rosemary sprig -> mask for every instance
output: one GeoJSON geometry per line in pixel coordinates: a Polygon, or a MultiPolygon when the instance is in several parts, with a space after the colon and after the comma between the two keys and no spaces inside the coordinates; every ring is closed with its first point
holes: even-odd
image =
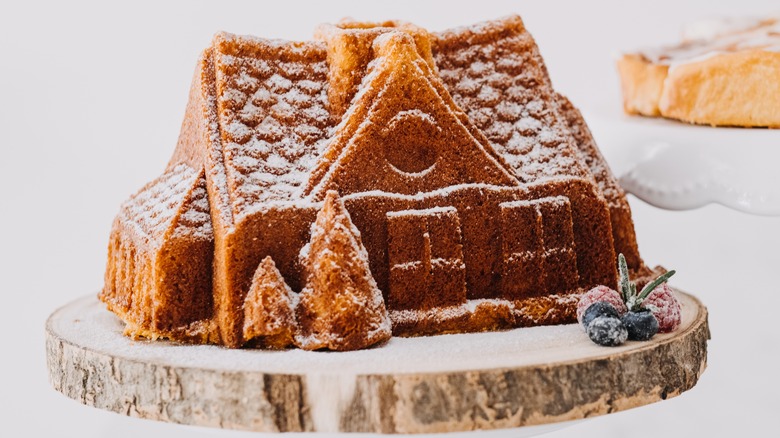
{"type": "Polygon", "coordinates": [[[629,273],[626,260],[623,254],[621,252],[618,257],[619,281],[619,290],[624,302],[625,302],[629,299],[630,291],[630,283],[629,273]]]}
{"type": "Polygon", "coordinates": [[[628,267],[624,256],[621,252],[618,257],[618,267],[620,276],[619,281],[619,291],[628,309],[632,311],[639,311],[642,307],[642,303],[654,289],[664,283],[676,273],[674,269],[663,274],[648,284],[638,294],[636,284],[630,281],[628,267]]]}

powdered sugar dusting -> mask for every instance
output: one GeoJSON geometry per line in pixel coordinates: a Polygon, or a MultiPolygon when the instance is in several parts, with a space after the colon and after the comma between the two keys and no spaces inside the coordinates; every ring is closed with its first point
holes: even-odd
{"type": "Polygon", "coordinates": [[[387,213],[387,217],[419,216],[441,215],[448,214],[457,213],[457,211],[454,207],[450,206],[443,207],[436,207],[425,209],[409,210],[393,211],[387,213]]]}
{"type": "MultiPolygon", "coordinates": [[[[311,239],[300,252],[301,263],[308,272],[307,283],[300,295],[299,314],[306,314],[320,306],[325,293],[332,292],[331,298],[336,302],[328,302],[326,306],[332,306],[334,314],[327,317],[337,317],[346,307],[356,312],[349,317],[359,319],[351,322],[353,332],[363,344],[361,348],[389,338],[391,334],[391,323],[385,307],[383,296],[370,271],[368,254],[362,243],[360,232],[354,224],[344,204],[335,191],[329,191],[324,204],[311,228],[311,239]],[[337,248],[341,248],[337,254],[333,251],[337,248]]],[[[345,335],[340,326],[336,331],[316,329],[317,323],[309,324],[299,320],[299,331],[296,337],[296,345],[305,349],[333,348],[342,344],[339,338],[345,335]]]]}
{"type": "MultiPolygon", "coordinates": [[[[119,217],[121,222],[134,229],[141,242],[146,242],[156,246],[162,244],[162,238],[167,230],[171,227],[173,220],[186,202],[194,186],[198,182],[205,184],[205,180],[198,181],[199,173],[186,164],[180,164],[166,170],[161,176],[145,187],[121,206],[119,217]]],[[[180,223],[181,227],[188,228],[186,232],[192,232],[202,234],[210,232],[210,217],[201,217],[200,212],[208,212],[208,203],[204,206],[202,200],[206,200],[203,192],[198,200],[192,203],[192,208],[184,212],[186,219],[180,223]]],[[[184,228],[180,232],[185,232],[184,228]]]]}
{"type": "Polygon", "coordinates": [[[573,141],[554,105],[553,92],[542,61],[529,34],[525,31],[509,33],[492,41],[477,41],[478,37],[468,45],[449,45],[449,40],[456,40],[463,35],[476,35],[482,32],[502,32],[495,22],[439,33],[434,55],[441,78],[458,106],[466,112],[471,122],[484,132],[493,147],[507,162],[523,182],[531,182],[563,175],[584,176],[588,173],[575,153],[573,141]]]}
{"type": "Polygon", "coordinates": [[[216,56],[220,124],[223,128],[223,138],[226,173],[231,192],[234,212],[238,215],[246,214],[249,208],[261,202],[296,199],[316,158],[321,152],[332,124],[327,107],[326,77],[327,67],[324,48],[316,43],[301,43],[274,41],[223,34],[216,56]]]}
{"type": "Polygon", "coordinates": [[[209,240],[213,240],[213,230],[211,221],[205,175],[201,172],[197,179],[195,186],[189,194],[188,201],[185,205],[172,236],[175,238],[181,238],[185,237],[194,239],[209,240]]]}
{"type": "MultiPolygon", "coordinates": [[[[286,374],[308,374],[324,373],[342,375],[439,372],[527,366],[571,360],[584,360],[647,347],[647,343],[630,341],[618,347],[606,349],[591,342],[579,324],[522,328],[507,331],[443,335],[409,338],[394,337],[378,348],[335,353],[294,349],[281,351],[263,350],[241,350],[205,345],[184,345],[163,341],[152,342],[132,340],[122,335],[123,323],[92,296],[63,308],[53,315],[49,323],[52,330],[76,345],[113,356],[183,367],[211,368],[227,371],[257,371],[286,374]]],[[[697,317],[701,305],[688,296],[679,294],[682,305],[682,324],[676,333],[655,335],[652,342],[661,342],[690,327],[697,317]]]]}

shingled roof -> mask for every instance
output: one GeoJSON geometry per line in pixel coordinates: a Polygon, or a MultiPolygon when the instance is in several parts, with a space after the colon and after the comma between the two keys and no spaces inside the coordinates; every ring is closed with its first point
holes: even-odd
{"type": "Polygon", "coordinates": [[[469,119],[486,135],[494,149],[508,162],[518,178],[524,182],[534,182],[561,175],[587,177],[588,170],[579,159],[574,141],[555,105],[555,95],[545,67],[532,36],[526,31],[519,17],[513,16],[503,20],[487,22],[476,26],[459,28],[434,34],[433,51],[439,74],[456,103],[468,114],[469,119]]]}
{"type": "Polygon", "coordinates": [[[263,202],[292,200],[300,197],[300,190],[332,132],[334,121],[328,110],[326,86],[328,70],[324,45],[318,42],[298,43],[238,36],[222,33],[215,37],[213,46],[217,88],[217,103],[228,189],[232,196],[233,208],[237,213],[263,202]]]}
{"type": "MultiPolygon", "coordinates": [[[[211,47],[216,87],[217,119],[224,163],[226,191],[230,194],[230,210],[238,217],[269,205],[304,199],[307,182],[328,148],[348,126],[339,110],[330,106],[328,93],[330,61],[325,41],[292,42],[220,33],[215,38],[211,47]]],[[[430,34],[430,50],[437,70],[431,70],[444,85],[443,98],[455,103],[457,111],[468,118],[464,122],[475,136],[487,140],[489,151],[521,182],[537,182],[563,176],[592,178],[558,109],[546,70],[533,41],[517,16],[479,26],[430,34]]],[[[394,22],[371,29],[376,35],[412,28],[418,41],[420,29],[394,22]]],[[[351,32],[348,23],[335,27],[351,32]]],[[[360,81],[360,87],[368,87],[369,81],[360,81]]],[[[420,61],[432,62],[422,53],[420,61]]],[[[366,91],[359,87],[356,96],[366,91]]]]}

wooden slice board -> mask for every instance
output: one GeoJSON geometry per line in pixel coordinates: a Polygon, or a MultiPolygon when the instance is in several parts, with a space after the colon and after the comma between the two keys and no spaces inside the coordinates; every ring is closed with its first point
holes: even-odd
{"type": "Polygon", "coordinates": [[[81,298],[52,313],[47,323],[47,359],[50,379],[55,389],[83,404],[131,416],[183,424],[265,432],[335,432],[430,433],[511,428],[561,422],[611,413],[667,399],[694,387],[705,368],[709,332],[706,308],[695,297],[677,292],[683,306],[683,324],[675,333],[657,335],[649,342],[630,342],[615,348],[595,346],[578,324],[509,330],[511,331],[393,339],[378,348],[351,352],[232,350],[221,347],[183,345],[160,341],[134,341],[122,335],[123,324],[93,296],[81,298]]]}

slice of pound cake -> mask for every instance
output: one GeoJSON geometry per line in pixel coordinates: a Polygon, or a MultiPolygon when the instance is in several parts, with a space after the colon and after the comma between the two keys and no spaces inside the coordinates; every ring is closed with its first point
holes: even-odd
{"type": "Polygon", "coordinates": [[[719,126],[763,127],[780,128],[780,18],[763,19],[726,20],[702,22],[692,26],[685,32],[683,42],[675,46],[644,50],[623,55],[617,64],[622,86],[624,108],[627,113],[649,116],[661,116],[691,123],[719,126]]]}

